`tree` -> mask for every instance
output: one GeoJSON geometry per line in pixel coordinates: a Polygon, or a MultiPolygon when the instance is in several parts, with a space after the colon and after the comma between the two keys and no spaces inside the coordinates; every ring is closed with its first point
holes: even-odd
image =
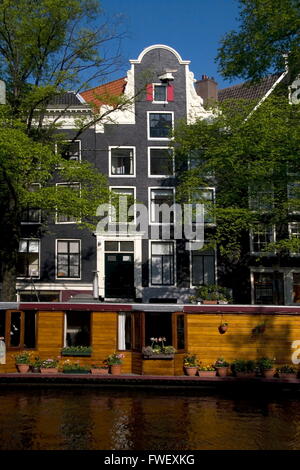
{"type": "Polygon", "coordinates": [[[275,226],[277,235],[275,244],[270,240],[265,247],[265,251],[277,251],[277,262],[283,256],[288,256],[289,251],[300,251],[300,240],[289,236],[288,222],[299,221],[300,193],[300,163],[299,159],[300,145],[300,106],[290,106],[286,97],[271,96],[253,114],[249,115],[254,106],[252,102],[246,101],[229,102],[221,104],[215,114],[215,119],[211,121],[200,120],[194,124],[189,126],[182,124],[175,132],[175,145],[177,154],[185,158],[189,156],[192,162],[191,167],[181,174],[181,180],[177,192],[179,200],[206,203],[206,211],[211,211],[211,219],[216,221],[213,229],[206,229],[205,236],[207,242],[218,248],[219,259],[233,280],[233,272],[249,264],[249,231],[275,226]],[[204,188],[216,185],[216,203],[208,205],[196,188],[204,188]]]}
{"type": "MultiPolygon", "coordinates": [[[[110,73],[120,66],[119,42],[124,33],[118,33],[118,24],[99,21],[101,12],[98,0],[29,0],[0,0],[0,57],[1,61],[0,76],[7,84],[7,105],[0,110],[0,189],[0,233],[1,243],[0,252],[2,272],[2,300],[15,301],[16,269],[21,232],[20,227],[22,213],[30,207],[42,209],[45,222],[47,218],[53,216],[57,212],[78,219],[81,224],[91,226],[98,204],[110,201],[106,178],[85,162],[69,162],[64,159],[62,153],[54,151],[54,142],[66,139],[60,128],[60,121],[68,110],[67,104],[58,117],[49,121],[45,119],[47,106],[56,97],[71,89],[77,92],[87,88],[93,80],[105,80],[110,73]],[[56,185],[57,181],[78,182],[80,187],[56,185]],[[116,52],[111,52],[114,43],[116,52]]],[[[102,113],[90,107],[90,115],[84,120],[78,119],[74,131],[75,138],[92,125],[110,115],[116,109],[124,109],[132,100],[127,96],[113,99],[106,96],[106,100],[111,106],[106,107],[102,113]]]]}
{"type": "Polygon", "coordinates": [[[239,0],[240,14],[240,29],[236,31],[229,31],[222,40],[216,60],[219,64],[219,71],[224,77],[229,79],[237,77],[248,80],[258,79],[270,73],[284,70],[284,54],[288,54],[289,69],[292,75],[299,73],[300,67],[300,7],[299,0],[239,0]]]}

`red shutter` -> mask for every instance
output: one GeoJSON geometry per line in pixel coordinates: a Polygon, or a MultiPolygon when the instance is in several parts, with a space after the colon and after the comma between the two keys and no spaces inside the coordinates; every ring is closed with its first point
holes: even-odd
{"type": "Polygon", "coordinates": [[[174,89],[173,85],[168,84],[170,85],[167,86],[167,101],[174,101],[174,89]]]}
{"type": "Polygon", "coordinates": [[[153,101],[153,84],[148,84],[146,87],[146,97],[147,101],[153,101]]]}

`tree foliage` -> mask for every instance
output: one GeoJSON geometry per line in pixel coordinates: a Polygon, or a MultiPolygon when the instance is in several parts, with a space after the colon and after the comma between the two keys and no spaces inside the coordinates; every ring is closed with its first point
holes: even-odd
{"type": "Polygon", "coordinates": [[[271,72],[284,70],[284,59],[283,54],[288,54],[289,67],[292,74],[299,73],[300,67],[300,5],[299,0],[239,0],[240,17],[239,15],[240,27],[239,31],[229,31],[222,40],[216,60],[218,61],[220,73],[227,78],[239,77],[248,80],[261,78],[271,72]]]}
{"type": "Polygon", "coordinates": [[[253,107],[253,103],[246,101],[222,103],[213,121],[200,120],[193,125],[187,126],[183,124],[175,130],[175,143],[177,154],[184,159],[192,157],[192,166],[181,174],[177,194],[179,199],[187,201],[190,197],[193,202],[205,202],[199,198],[195,198],[195,188],[204,188],[216,186],[216,202],[206,208],[211,211],[216,224],[214,230],[206,231],[206,238],[217,244],[220,253],[231,261],[243,262],[243,256],[249,254],[249,246],[245,245],[245,235],[249,241],[248,231],[260,225],[267,227],[276,225],[277,233],[277,242],[286,248],[291,243],[291,249],[300,242],[289,238],[288,223],[299,220],[300,194],[300,162],[299,158],[300,146],[300,106],[290,106],[286,98],[273,96],[266,101],[247,119],[253,107]]]}

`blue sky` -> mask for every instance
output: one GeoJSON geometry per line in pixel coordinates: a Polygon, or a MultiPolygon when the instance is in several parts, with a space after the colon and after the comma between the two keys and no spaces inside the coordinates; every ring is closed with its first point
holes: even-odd
{"type": "MultiPolygon", "coordinates": [[[[124,24],[128,33],[122,44],[122,51],[125,59],[136,59],[144,48],[154,44],[166,44],[176,49],[184,60],[191,60],[190,69],[195,75],[198,80],[204,74],[215,78],[219,85],[219,89],[238,82],[229,82],[224,80],[217,71],[218,67],[214,61],[216,56],[220,40],[225,33],[238,27],[238,0],[125,0],[102,0],[101,4],[104,11],[109,15],[123,14],[124,18],[124,24]]],[[[124,75],[125,69],[112,77],[112,79],[118,78],[124,75]]]]}

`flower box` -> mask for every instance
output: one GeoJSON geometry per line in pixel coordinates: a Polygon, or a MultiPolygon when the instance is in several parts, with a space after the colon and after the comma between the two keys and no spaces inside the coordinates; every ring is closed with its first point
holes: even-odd
{"type": "Polygon", "coordinates": [[[58,373],[58,368],[42,368],[41,366],[40,372],[43,374],[54,374],[58,373]]]}
{"type": "Polygon", "coordinates": [[[170,360],[174,359],[174,354],[153,354],[151,355],[143,355],[143,359],[148,360],[158,360],[156,359],[170,360]]]}
{"type": "Polygon", "coordinates": [[[200,377],[212,377],[216,376],[216,370],[207,371],[203,371],[199,370],[198,373],[200,377]]]}
{"type": "Polygon", "coordinates": [[[85,357],[90,357],[92,353],[90,352],[76,352],[62,351],[61,354],[61,356],[68,356],[85,357]]]}
{"type": "Polygon", "coordinates": [[[109,371],[109,368],[91,368],[91,374],[94,375],[108,375],[109,371]]]}

